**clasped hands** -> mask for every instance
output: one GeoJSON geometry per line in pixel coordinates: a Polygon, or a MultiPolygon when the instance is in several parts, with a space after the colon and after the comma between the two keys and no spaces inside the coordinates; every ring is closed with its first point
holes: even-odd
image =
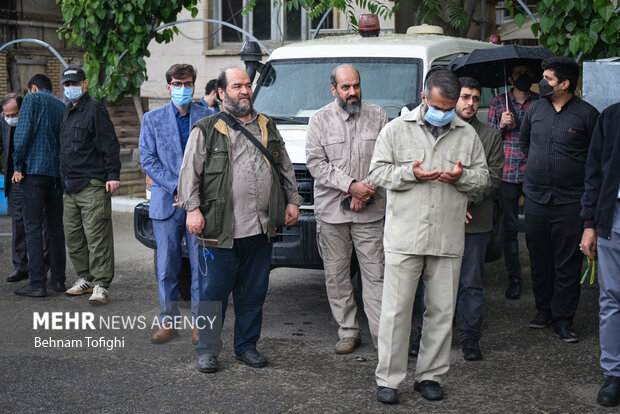
{"type": "Polygon", "coordinates": [[[374,196],[376,192],[373,186],[365,182],[353,182],[349,188],[349,193],[344,196],[344,199],[351,198],[350,211],[357,211],[361,210],[365,208],[370,198],[374,196]]]}
{"type": "Polygon", "coordinates": [[[423,170],[421,166],[423,161],[415,161],[412,165],[413,172],[416,178],[421,181],[426,181],[437,180],[444,183],[455,183],[459,180],[462,175],[463,171],[463,167],[459,159],[451,171],[443,171],[437,170],[428,172],[423,170]]]}

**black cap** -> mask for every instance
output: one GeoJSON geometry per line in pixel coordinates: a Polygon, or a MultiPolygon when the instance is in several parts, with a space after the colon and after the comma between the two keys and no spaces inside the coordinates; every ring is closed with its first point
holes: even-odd
{"type": "Polygon", "coordinates": [[[81,67],[75,66],[71,66],[66,68],[62,74],[61,83],[63,84],[66,82],[80,82],[86,79],[85,73],[81,67]]]}

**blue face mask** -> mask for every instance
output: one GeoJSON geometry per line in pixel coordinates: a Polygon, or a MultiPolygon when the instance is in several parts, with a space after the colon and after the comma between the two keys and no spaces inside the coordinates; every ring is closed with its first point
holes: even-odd
{"type": "Polygon", "coordinates": [[[83,94],[81,86],[66,86],[64,90],[64,93],[66,97],[70,100],[74,102],[78,100],[82,95],[83,94]]]}
{"type": "Polygon", "coordinates": [[[174,104],[180,107],[184,107],[188,105],[191,101],[194,89],[192,88],[187,88],[183,86],[177,87],[171,87],[171,98],[174,104]]]}
{"type": "Polygon", "coordinates": [[[451,122],[455,117],[455,108],[449,111],[443,112],[432,107],[428,106],[425,115],[425,120],[429,122],[432,125],[439,127],[444,126],[451,122]]]}

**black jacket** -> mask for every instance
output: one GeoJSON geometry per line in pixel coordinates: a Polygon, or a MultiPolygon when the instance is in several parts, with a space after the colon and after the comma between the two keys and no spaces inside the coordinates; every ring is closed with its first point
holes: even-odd
{"type": "Polygon", "coordinates": [[[596,228],[598,236],[609,239],[611,235],[611,228],[613,220],[613,216],[617,200],[620,181],[620,102],[610,106],[602,112],[595,127],[590,146],[586,164],[585,185],[585,192],[582,198],[582,207],[581,216],[585,219],[584,228],[596,228]]]}
{"type": "Polygon", "coordinates": [[[9,126],[1,116],[0,118],[0,133],[1,137],[0,142],[0,153],[4,152],[4,179],[5,197],[9,194],[12,176],[14,171],[13,162],[13,135],[16,128],[9,126]]]}
{"type": "Polygon", "coordinates": [[[91,97],[85,92],[74,107],[71,102],[66,107],[60,133],[60,174],[65,191],[72,193],[78,192],[87,185],[90,179],[97,179],[103,182],[120,180],[120,146],[107,110],[103,104],[91,97]]]}

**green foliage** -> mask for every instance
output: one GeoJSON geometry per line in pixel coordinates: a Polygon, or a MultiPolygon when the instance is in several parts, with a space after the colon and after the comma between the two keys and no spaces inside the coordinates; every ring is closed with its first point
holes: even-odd
{"type": "MultiPolygon", "coordinates": [[[[582,59],[596,59],[616,56],[620,55],[620,14],[616,11],[612,0],[541,0],[536,5],[539,21],[531,26],[535,36],[540,35],[540,42],[558,55],[571,56],[575,58],[581,53],[583,53],[582,59]]],[[[522,26],[529,17],[525,15],[516,1],[513,0],[507,5],[513,16],[517,25],[522,26]]]]}
{"type": "Polygon", "coordinates": [[[462,7],[453,0],[421,0],[419,4],[418,12],[415,21],[415,25],[424,24],[432,24],[437,21],[438,16],[445,10],[448,18],[449,25],[455,28],[467,26],[469,23],[467,15],[462,7]]]}
{"type": "Polygon", "coordinates": [[[84,70],[89,80],[89,92],[98,99],[105,98],[113,102],[118,102],[125,96],[137,93],[141,85],[147,79],[145,58],[149,56],[148,45],[153,38],[159,43],[169,42],[178,31],[175,27],[156,32],[153,29],[162,24],[175,21],[178,13],[184,8],[190,10],[194,18],[198,13],[196,6],[197,0],[57,0],[61,7],[64,22],[64,26],[59,29],[59,37],[67,39],[70,45],[74,43],[84,48],[84,70]]]}

